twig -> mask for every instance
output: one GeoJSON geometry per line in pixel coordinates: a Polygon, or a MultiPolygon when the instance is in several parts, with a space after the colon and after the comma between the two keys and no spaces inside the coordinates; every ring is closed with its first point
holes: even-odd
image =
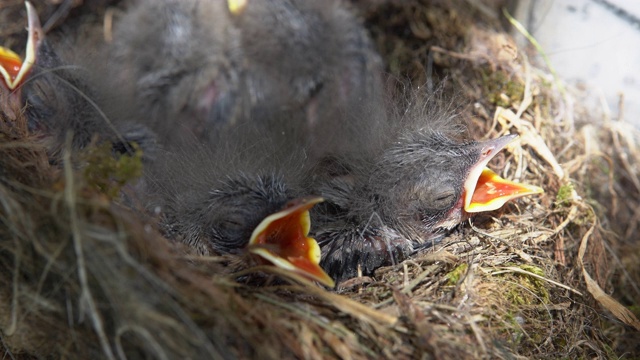
{"type": "Polygon", "coordinates": [[[71,147],[72,133],[67,133],[65,148],[63,155],[63,166],[65,178],[65,182],[64,197],[68,207],[69,211],[70,224],[74,246],[74,250],[77,258],[77,267],[78,275],[82,291],[81,298],[89,308],[90,318],[99,340],[105,356],[109,359],[116,360],[104,330],[103,322],[98,311],[97,306],[93,298],[89,287],[86,267],[83,250],[79,224],[76,212],[76,207],[74,181],[74,176],[71,163],[71,147]]]}
{"type": "MultiPolygon", "coordinates": [[[[589,239],[595,230],[597,223],[594,223],[585,234],[582,238],[578,254],[578,264],[582,270],[583,276],[587,285],[587,289],[594,299],[613,314],[617,318],[624,323],[635,328],[636,330],[640,331],[640,322],[633,313],[609,295],[605,293],[599,285],[591,278],[584,265],[584,261],[583,261],[589,239]]],[[[593,208],[589,210],[593,213],[593,208]]]]}
{"type": "Polygon", "coordinates": [[[581,292],[561,283],[552,280],[536,274],[516,267],[501,267],[502,271],[496,271],[489,274],[496,275],[505,273],[510,272],[514,272],[530,276],[547,282],[570,291],[581,296],[585,296],[581,292]]]}
{"type": "MultiPolygon", "coordinates": [[[[276,274],[285,278],[291,279],[303,286],[299,289],[305,291],[309,294],[322,299],[345,313],[358,319],[373,325],[383,325],[389,327],[395,325],[398,321],[397,317],[376,310],[370,307],[334,293],[329,292],[317,286],[305,278],[295,273],[273,266],[258,266],[239,272],[237,275],[262,271],[276,274]]],[[[294,287],[289,290],[294,290],[294,287]]]]}
{"type": "Polygon", "coordinates": [[[121,339],[124,333],[129,331],[133,332],[145,340],[145,346],[154,350],[154,354],[161,360],[168,360],[170,359],[167,355],[163,349],[162,345],[157,342],[155,338],[148,329],[138,325],[125,325],[127,326],[122,326],[117,329],[115,341],[118,354],[121,359],[127,359],[126,353],[122,345],[121,339]]]}
{"type": "Polygon", "coordinates": [[[565,90],[563,85],[559,79],[555,70],[551,64],[550,60],[542,48],[542,47],[532,35],[528,31],[523,25],[510,15],[506,8],[503,8],[503,14],[514,27],[530,42],[541,55],[553,78],[560,92],[564,94],[565,90]]]}

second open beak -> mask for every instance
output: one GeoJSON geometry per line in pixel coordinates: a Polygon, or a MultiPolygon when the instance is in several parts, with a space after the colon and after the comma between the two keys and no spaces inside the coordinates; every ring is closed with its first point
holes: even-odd
{"type": "Polygon", "coordinates": [[[250,252],[264,259],[281,268],[295,272],[330,287],[335,287],[335,282],[324,271],[319,265],[321,254],[320,248],[315,239],[308,237],[310,226],[309,210],[316,204],[324,200],[318,197],[297,199],[288,203],[284,209],[265,218],[256,228],[253,232],[248,247],[250,252]]]}
{"type": "Polygon", "coordinates": [[[33,67],[36,61],[36,56],[38,49],[44,38],[44,34],[35,8],[27,1],[25,4],[27,9],[28,19],[28,36],[24,62],[14,51],[0,46],[0,74],[6,88],[10,90],[15,90],[24,80],[33,67]]]}

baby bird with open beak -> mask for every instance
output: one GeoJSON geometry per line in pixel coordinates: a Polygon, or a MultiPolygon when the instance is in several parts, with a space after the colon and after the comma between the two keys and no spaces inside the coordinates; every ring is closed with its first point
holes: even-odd
{"type": "MultiPolygon", "coordinates": [[[[161,208],[165,233],[192,246],[202,253],[248,250],[284,267],[291,265],[296,270],[328,285],[334,284],[318,266],[318,245],[322,252],[321,266],[338,281],[357,275],[359,269],[367,275],[380,266],[401,260],[435,241],[447,229],[452,228],[474,212],[493,210],[514,197],[541,192],[539,188],[507,182],[484,169],[489,160],[514,138],[510,136],[484,142],[460,141],[450,126],[451,115],[415,112],[435,106],[429,102],[411,105],[410,109],[388,114],[358,114],[359,109],[381,109],[376,94],[380,90],[376,75],[367,69],[375,62],[362,29],[334,2],[283,0],[248,3],[243,10],[213,1],[144,0],[124,21],[122,43],[116,46],[122,60],[118,73],[133,86],[140,120],[157,134],[166,153],[150,164],[145,178],[150,204],[161,208]],[[275,26],[273,44],[257,34],[271,28],[275,26]],[[318,157],[320,162],[309,174],[308,170],[318,157]],[[310,226],[319,244],[308,235],[310,226]],[[153,26],[135,28],[142,22],[153,26]],[[322,197],[326,201],[311,209],[322,197]]],[[[69,117],[55,116],[58,136],[66,129],[75,131],[80,147],[104,128],[91,103],[75,103],[85,91],[54,91],[57,83],[66,85],[76,77],[49,77],[45,75],[25,90],[34,124],[52,124],[47,109],[67,109],[69,117]],[[66,104],[52,100],[61,95],[66,104]]],[[[60,62],[40,44],[37,61],[44,70],[57,67],[60,62]]]]}
{"type": "MultiPolygon", "coordinates": [[[[425,114],[408,109],[405,118],[392,116],[366,119],[363,124],[380,121],[374,128],[386,128],[388,132],[378,133],[378,142],[369,137],[350,138],[356,145],[361,141],[370,143],[368,150],[331,154],[317,161],[306,158],[304,149],[290,145],[285,132],[275,128],[266,133],[258,126],[253,128],[247,124],[223,133],[215,153],[207,155],[190,150],[176,157],[166,157],[168,169],[159,169],[156,185],[160,188],[171,186],[170,191],[149,191],[161,195],[166,216],[164,223],[172,237],[182,240],[205,254],[237,252],[247,247],[279,266],[295,268],[302,273],[304,266],[284,265],[273,258],[287,259],[293,250],[297,257],[304,252],[307,263],[318,264],[316,240],[322,254],[320,266],[329,274],[310,278],[343,281],[360,273],[370,274],[379,267],[401,261],[440,240],[446,232],[477,212],[495,210],[513,198],[543,192],[539,187],[511,182],[500,177],[486,167],[489,161],[517,136],[509,135],[482,142],[460,139],[451,115],[429,111],[425,114]],[[311,246],[294,247],[279,234],[296,234],[297,239],[310,239],[311,246]]],[[[427,101],[427,108],[438,106],[427,101]]]]}
{"type": "Polygon", "coordinates": [[[390,125],[383,140],[378,143],[379,149],[370,155],[360,156],[332,157],[320,164],[313,174],[310,182],[312,191],[327,200],[311,215],[315,222],[314,234],[322,249],[322,267],[338,282],[361,273],[370,274],[380,266],[396,263],[440,240],[446,232],[475,213],[496,210],[509,200],[519,197],[543,192],[539,187],[511,182],[500,177],[486,167],[490,160],[518,136],[510,135],[482,142],[459,139],[455,117],[445,111],[438,111],[438,104],[428,99],[425,103],[412,105],[400,113],[400,117],[392,115],[387,120],[390,125]]]}
{"type": "MultiPolygon", "coordinates": [[[[150,131],[140,124],[111,121],[107,115],[108,109],[102,108],[95,91],[97,87],[88,71],[77,65],[72,65],[57,53],[54,45],[49,42],[44,33],[35,8],[27,0],[25,4],[27,11],[28,34],[24,60],[10,49],[0,47],[0,73],[2,77],[0,85],[0,104],[5,115],[8,111],[24,110],[27,120],[28,131],[33,135],[43,139],[53,162],[58,161],[68,133],[73,133],[72,146],[75,151],[86,146],[95,138],[112,142],[114,148],[120,152],[132,150],[131,143],[135,142],[144,147],[149,149],[155,137],[150,131]]],[[[12,117],[16,114],[6,114],[12,117]]]]}
{"type": "Polygon", "coordinates": [[[179,149],[158,150],[158,159],[147,166],[142,200],[151,211],[159,213],[160,225],[167,237],[186,244],[202,255],[251,253],[258,259],[297,273],[330,287],[334,287],[334,281],[319,267],[320,249],[316,241],[309,234],[311,223],[309,210],[323,199],[305,194],[300,187],[304,174],[306,156],[302,151],[294,151],[287,137],[277,131],[273,134],[252,123],[244,123],[237,127],[221,130],[216,147],[203,146],[195,140],[179,149]]]}
{"type": "MultiPolygon", "coordinates": [[[[114,150],[125,153],[133,142],[138,143],[145,154],[158,151],[159,156],[148,163],[145,179],[150,195],[162,194],[157,202],[164,211],[163,226],[172,237],[182,239],[203,253],[236,251],[250,245],[250,250],[267,258],[273,253],[308,272],[315,266],[315,278],[331,285],[318,266],[320,248],[307,235],[309,228],[308,210],[318,199],[284,191],[288,182],[279,177],[278,165],[265,170],[257,165],[247,168],[238,165],[239,152],[220,149],[230,143],[243,144],[253,152],[245,156],[252,159],[272,152],[259,150],[253,139],[265,138],[276,122],[278,131],[286,128],[287,141],[294,142],[307,136],[318,122],[364,98],[377,84],[374,69],[379,62],[363,29],[339,1],[301,1],[295,0],[255,1],[240,7],[235,3],[210,0],[186,1],[167,0],[159,1],[142,0],[123,19],[113,47],[106,50],[115,52],[113,64],[70,65],[44,37],[36,13],[29,5],[29,44],[24,65],[14,53],[2,52],[3,75],[9,91],[24,83],[24,91],[12,98],[19,103],[25,102],[31,130],[49,140],[52,159],[57,160],[69,132],[73,134],[73,150],[83,148],[96,138],[113,142],[114,150]],[[193,153],[208,154],[206,161],[187,168],[180,168],[193,153]],[[274,251],[279,232],[294,235],[282,252],[274,251]],[[248,138],[230,135],[236,127],[263,128],[248,138]],[[295,219],[285,231],[279,226],[283,219],[295,219]],[[201,142],[207,143],[189,154],[183,150],[201,142]],[[194,175],[200,167],[210,171],[197,179],[194,175]],[[262,220],[268,221],[259,231],[251,236],[262,220]],[[158,150],[154,143],[156,134],[160,141],[158,150]],[[206,190],[197,185],[206,180],[206,190]],[[298,257],[309,258],[307,264],[298,257]]],[[[274,164],[269,158],[264,164],[274,164]]]]}

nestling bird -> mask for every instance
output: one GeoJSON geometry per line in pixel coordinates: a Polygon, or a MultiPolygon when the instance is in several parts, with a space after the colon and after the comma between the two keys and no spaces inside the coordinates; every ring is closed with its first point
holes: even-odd
{"type": "Polygon", "coordinates": [[[311,173],[310,191],[326,199],[312,214],[315,228],[312,232],[322,248],[322,267],[338,282],[357,275],[359,271],[368,275],[381,266],[399,262],[419,250],[434,244],[449,230],[476,212],[495,210],[512,198],[543,192],[539,187],[511,182],[501,178],[486,167],[487,163],[517,136],[512,135],[481,142],[459,139],[459,120],[447,109],[439,110],[439,104],[423,94],[423,99],[383,120],[389,126],[378,142],[379,150],[365,154],[330,157],[311,173]]]}
{"type": "MultiPolygon", "coordinates": [[[[83,147],[97,134],[106,137],[120,137],[119,141],[126,146],[128,127],[135,123],[133,140],[152,141],[139,130],[142,125],[157,136],[162,147],[181,146],[181,139],[196,135],[198,141],[210,142],[218,128],[249,121],[269,127],[269,122],[289,121],[298,123],[299,128],[307,131],[307,136],[291,136],[292,141],[311,141],[317,123],[333,121],[332,114],[353,109],[365,98],[374,96],[379,87],[380,59],[374,51],[364,29],[341,1],[310,1],[294,0],[250,1],[243,7],[236,6],[236,1],[194,0],[140,0],[116,24],[113,44],[99,50],[78,40],[78,48],[70,50],[47,42],[38,26],[31,27],[40,40],[29,80],[24,83],[23,98],[27,105],[31,128],[52,136],[54,152],[58,152],[68,129],[74,131],[74,147],[83,147]]],[[[37,13],[29,17],[37,21],[37,13]]]]}
{"type": "Polygon", "coordinates": [[[57,162],[69,132],[73,134],[72,149],[81,149],[97,137],[112,143],[115,150],[120,152],[132,150],[131,143],[137,143],[141,146],[150,149],[155,141],[155,136],[141,124],[110,121],[98,102],[95,90],[95,85],[86,71],[78,66],[72,66],[62,58],[46,38],[35,10],[29,2],[25,2],[27,10],[28,34],[24,61],[10,49],[0,48],[0,72],[3,84],[0,85],[0,94],[6,104],[4,111],[14,108],[24,108],[29,131],[45,140],[53,162],[57,162]]]}
{"type": "MultiPolygon", "coordinates": [[[[177,171],[178,176],[189,176],[201,185],[180,184],[164,208],[169,213],[167,225],[174,234],[204,253],[236,251],[245,247],[255,225],[268,214],[279,210],[286,202],[302,196],[317,195],[327,200],[312,210],[312,230],[322,247],[322,266],[339,281],[355,275],[359,267],[367,274],[382,265],[402,260],[474,211],[483,211],[472,202],[473,187],[485,165],[512,137],[485,143],[457,140],[450,113],[428,114],[418,111],[433,105],[425,101],[393,113],[379,103],[381,88],[375,69],[378,59],[372,53],[365,33],[336,2],[284,1],[249,2],[243,10],[232,11],[227,2],[165,0],[161,2],[142,1],[124,21],[115,47],[121,61],[117,63],[155,131],[159,133],[161,143],[170,144],[178,138],[203,141],[214,148],[237,142],[271,139],[285,133],[292,145],[280,140],[270,148],[246,143],[222,154],[211,155],[216,165],[199,162],[193,167],[210,169],[212,173],[193,176],[193,169],[177,171]],[[291,167],[269,157],[274,150],[292,154],[298,152],[310,155],[291,167]],[[235,164],[258,154],[263,161],[237,170],[235,164]],[[237,135],[226,136],[228,127],[236,128],[237,135]],[[139,26],[143,23],[155,24],[147,29],[139,26]],[[191,195],[177,195],[186,188],[191,195]]],[[[182,156],[175,163],[187,163],[182,156]]]]}
{"type": "MultiPolygon", "coordinates": [[[[190,150],[167,158],[166,168],[160,169],[154,178],[159,190],[149,191],[160,196],[166,216],[164,224],[173,237],[189,244],[204,254],[238,252],[247,246],[255,229],[262,220],[277,212],[288,202],[306,196],[318,196],[326,200],[311,209],[311,237],[316,239],[322,252],[321,267],[337,282],[357,275],[359,270],[368,275],[379,267],[401,261],[438,240],[452,228],[476,212],[495,210],[512,198],[542,192],[538,187],[510,182],[492,173],[486,166],[491,159],[517,136],[511,135],[483,142],[460,140],[455,119],[449,114],[432,110],[438,106],[426,101],[428,111],[406,110],[403,117],[396,117],[394,113],[364,120],[362,124],[378,121],[383,123],[372,127],[386,127],[389,131],[378,135],[378,141],[366,137],[349,139],[355,143],[371,141],[378,147],[333,154],[319,160],[308,159],[303,148],[291,146],[276,128],[268,135],[259,127],[242,126],[232,131],[224,131],[215,153],[190,150]]],[[[299,229],[299,222],[291,222],[299,229]]]]}
{"type": "Polygon", "coordinates": [[[495,210],[512,198],[543,192],[538,187],[510,182],[483,168],[493,156],[516,137],[508,136],[484,142],[471,142],[456,143],[438,133],[424,133],[405,138],[395,146],[387,150],[378,163],[359,174],[347,185],[337,178],[334,184],[325,185],[319,194],[325,198],[329,204],[339,204],[330,209],[330,214],[321,214],[322,221],[314,233],[323,251],[322,267],[338,281],[356,276],[358,269],[368,275],[381,266],[399,262],[421,249],[432,245],[441,238],[445,231],[452,228],[476,212],[495,210]]]}
{"type": "Polygon", "coordinates": [[[380,60],[374,51],[364,29],[341,1],[325,0],[214,1],[210,0],[142,0],[128,12],[118,24],[112,49],[115,67],[110,73],[119,89],[136,97],[141,120],[147,121],[160,136],[160,141],[167,144],[178,141],[184,133],[195,134],[198,139],[206,141],[217,129],[246,120],[269,127],[269,121],[298,121],[312,131],[317,123],[331,121],[331,115],[349,109],[378,90],[380,60]]]}
{"type": "MultiPolygon", "coordinates": [[[[31,130],[49,139],[53,161],[59,157],[68,132],[73,133],[73,149],[83,148],[96,138],[113,142],[114,151],[126,152],[131,142],[139,143],[145,153],[158,151],[162,155],[147,164],[146,186],[151,199],[157,194],[163,194],[150,202],[163,208],[163,225],[168,235],[181,239],[204,253],[238,251],[246,246],[254,229],[263,219],[276,214],[302,194],[290,194],[276,167],[261,170],[257,164],[239,171],[238,151],[225,151],[225,144],[244,144],[255,152],[243,156],[250,158],[273,153],[268,149],[260,151],[254,139],[286,137],[286,143],[297,143],[322,118],[327,119],[332,109],[336,112],[367,94],[374,78],[368,66],[375,67],[378,61],[363,30],[338,2],[277,1],[252,3],[242,10],[232,10],[215,1],[168,1],[142,1],[123,21],[122,32],[113,48],[114,58],[122,60],[115,69],[98,65],[70,66],[44,37],[35,12],[29,11],[30,42],[27,66],[30,75],[23,88],[22,99],[26,104],[31,130]],[[180,164],[193,163],[194,153],[207,154],[206,161],[176,174],[180,164]],[[152,17],[162,31],[137,26],[139,21],[152,17]],[[127,100],[126,86],[133,83],[136,101],[127,100]],[[179,154],[191,146],[190,163],[179,154]],[[129,81],[119,84],[108,80],[119,75],[129,81]],[[207,169],[208,173],[196,178],[193,174],[197,168],[207,169]],[[235,128],[243,129],[241,137],[231,135],[235,128]],[[154,144],[156,134],[161,138],[160,151],[154,144]],[[268,30],[275,36],[270,40],[261,35],[268,30]],[[208,188],[199,192],[200,181],[206,181],[208,188]],[[258,129],[248,138],[247,127],[258,129]],[[268,124],[280,123],[274,130],[268,124]],[[221,21],[213,23],[208,15],[221,21]],[[211,162],[211,152],[218,161],[211,162]],[[204,140],[205,146],[196,145],[204,140]]],[[[19,74],[20,85],[25,78],[26,70],[19,74]]]]}
{"type": "MultiPolygon", "coordinates": [[[[2,82],[0,85],[0,96],[3,112],[12,111],[12,109],[21,107],[21,87],[33,68],[38,50],[42,44],[44,36],[36,11],[30,3],[26,2],[28,18],[28,38],[25,53],[25,58],[23,61],[15,52],[8,48],[0,47],[0,75],[2,75],[2,82]]],[[[14,118],[16,114],[7,114],[14,118]]]]}
{"type": "MultiPolygon", "coordinates": [[[[376,70],[378,61],[363,30],[338,2],[283,0],[250,2],[242,9],[211,0],[142,0],[123,21],[115,48],[116,70],[102,75],[112,102],[105,108],[86,100],[98,86],[94,76],[84,77],[64,70],[47,73],[64,65],[44,42],[38,49],[33,80],[26,84],[23,93],[30,108],[29,117],[36,128],[45,127],[59,143],[66,130],[74,130],[78,148],[87,144],[96,134],[115,133],[114,146],[140,138],[144,150],[152,148],[147,129],[159,138],[158,156],[147,165],[143,196],[150,209],[160,208],[162,229],[173,239],[187,243],[202,254],[252,251],[283,267],[301,254],[312,264],[318,261],[314,245],[293,247],[289,238],[274,242],[283,233],[296,236],[295,244],[315,244],[308,236],[307,212],[311,210],[311,235],[317,239],[322,253],[321,267],[338,281],[402,260],[433,242],[474,212],[492,210],[514,197],[541,192],[541,188],[510,183],[484,169],[489,160],[515,137],[509,136],[483,142],[462,140],[453,115],[427,100],[386,108],[380,100],[381,87],[376,70]],[[122,107],[127,126],[113,131],[101,114],[117,114],[122,107]],[[132,94],[136,108],[127,102],[118,103],[123,94],[132,94]],[[107,79],[113,74],[120,87],[107,79]],[[326,200],[311,209],[320,197],[326,200]]],[[[328,276],[308,275],[329,285],[328,276]]]]}
{"type": "Polygon", "coordinates": [[[334,283],[319,266],[320,249],[315,240],[308,236],[310,226],[309,209],[323,199],[306,196],[299,185],[303,176],[306,158],[303,152],[292,152],[287,136],[265,136],[261,126],[247,125],[220,131],[218,147],[206,147],[194,141],[187,147],[170,151],[159,150],[160,161],[151,162],[147,168],[143,202],[151,208],[159,210],[161,227],[168,237],[187,244],[202,255],[231,253],[240,254],[247,250],[279,266],[311,278],[331,287],[334,283]]]}

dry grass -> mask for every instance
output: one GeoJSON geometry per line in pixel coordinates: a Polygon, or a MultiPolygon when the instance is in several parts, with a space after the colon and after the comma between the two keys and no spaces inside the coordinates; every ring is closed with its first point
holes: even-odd
{"type": "MultiPolygon", "coordinates": [[[[640,290],[640,179],[640,133],[587,94],[559,83],[543,66],[534,65],[498,26],[499,17],[466,2],[431,1],[427,4],[419,1],[364,6],[367,22],[393,74],[410,74],[416,83],[428,84],[432,73],[446,75],[450,87],[471,105],[467,112],[475,137],[494,137],[507,132],[521,134],[521,141],[508,148],[492,167],[504,176],[543,187],[546,194],[513,202],[500,211],[476,217],[428,253],[378,271],[375,278],[355,278],[336,292],[325,291],[296,276],[271,267],[252,267],[242,257],[199,257],[161,237],[151,219],[121,206],[108,195],[122,185],[115,181],[98,186],[66,161],[63,168],[51,166],[37,139],[30,138],[21,115],[19,109],[5,109],[0,126],[0,335],[3,358],[58,357],[89,358],[211,358],[248,357],[273,358],[610,358],[639,356],[638,325],[640,290]]],[[[100,151],[85,156],[100,158],[100,151]]]]}

